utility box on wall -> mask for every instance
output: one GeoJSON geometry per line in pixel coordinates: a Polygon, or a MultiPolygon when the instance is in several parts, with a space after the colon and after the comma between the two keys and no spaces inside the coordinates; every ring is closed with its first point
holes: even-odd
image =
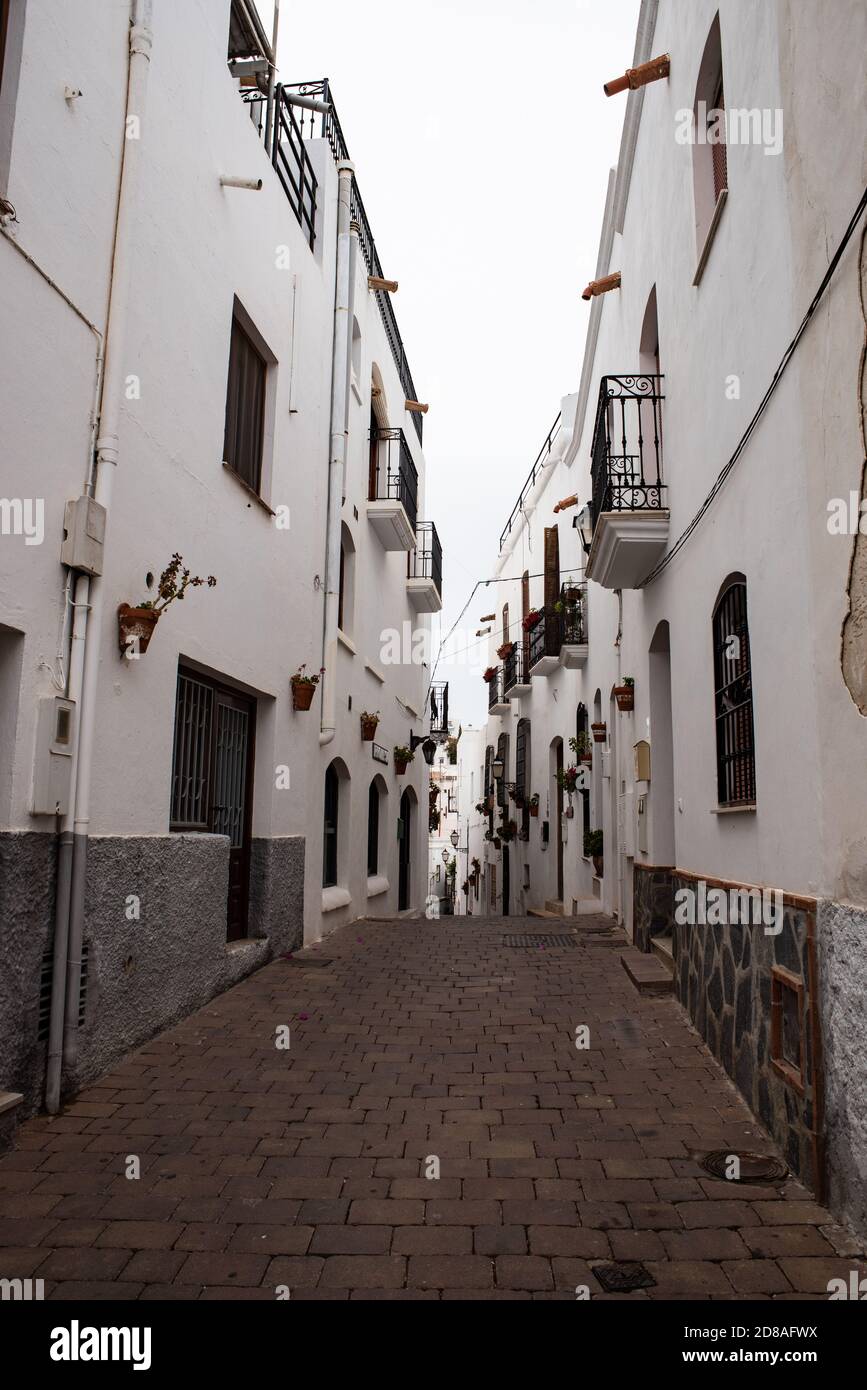
{"type": "Polygon", "coordinates": [[[650,744],[642,739],[633,746],[634,760],[634,777],[636,782],[651,782],[650,744]]]}
{"type": "Polygon", "coordinates": [[[66,503],[64,522],[64,537],[61,547],[61,562],[74,570],[97,576],[102,575],[106,514],[105,508],[90,497],[83,496],[66,503]]]}
{"type": "Polygon", "coordinates": [[[75,712],[75,702],[58,695],[40,698],[38,711],[31,814],[36,815],[49,815],[66,814],[69,809],[75,712]]]}

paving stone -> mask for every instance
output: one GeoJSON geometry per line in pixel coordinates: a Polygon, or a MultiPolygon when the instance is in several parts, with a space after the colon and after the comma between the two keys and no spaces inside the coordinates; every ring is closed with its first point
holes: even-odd
{"type": "Polygon", "coordinates": [[[422,1288],[455,1289],[487,1289],[493,1286],[493,1263],[491,1259],[473,1255],[440,1256],[436,1255],[416,1255],[410,1257],[407,1278],[408,1286],[422,1288]]]}

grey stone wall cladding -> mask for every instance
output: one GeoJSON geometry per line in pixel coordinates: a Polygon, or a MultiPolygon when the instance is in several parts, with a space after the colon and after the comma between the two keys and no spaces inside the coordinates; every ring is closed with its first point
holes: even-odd
{"type": "Polygon", "coordinates": [[[671,933],[674,909],[672,871],[670,867],[663,867],[635,865],[633,873],[633,932],[635,947],[644,952],[650,952],[652,937],[671,933]]]}
{"type": "MultiPolygon", "coordinates": [[[[169,835],[154,837],[94,837],[89,844],[85,940],[89,948],[86,1009],[76,1065],[66,1084],[71,1091],[105,1071],[126,1053],[185,1016],[278,954],[301,945],[303,926],[304,837],[255,839],[251,851],[250,935],[247,941],[226,946],[226,903],[228,880],[228,839],[209,835],[169,835]],[[140,903],[138,918],[126,916],[133,895],[140,903]]],[[[22,1091],[26,1099],[18,1115],[39,1109],[45,1069],[45,1044],[37,1041],[41,961],[53,937],[53,904],[56,843],[54,835],[0,836],[0,1077],[5,1088],[22,1091]]]]}
{"type": "Polygon", "coordinates": [[[695,889],[695,878],[660,869],[641,870],[636,865],[634,903],[635,942],[638,948],[649,952],[665,902],[670,904],[667,929],[672,930],[676,996],[710,1049],[728,1073],[755,1114],[778,1143],[789,1166],[808,1186],[815,1187],[812,1135],[814,1040],[811,1033],[811,1001],[807,955],[807,909],[785,906],[783,930],[776,936],[766,934],[762,926],[678,924],[674,919],[674,896],[680,888],[695,889]],[[804,990],[801,1038],[804,1051],[805,1092],[803,1096],[771,1066],[771,973],[774,965],[782,966],[802,981],[804,990]]]}
{"type": "Polygon", "coordinates": [[[823,1055],[825,1086],[826,1163],[830,1204],[860,1233],[867,1236],[867,908],[827,901],[821,903],[818,912],[820,1014],[823,1024],[823,1055]]]}

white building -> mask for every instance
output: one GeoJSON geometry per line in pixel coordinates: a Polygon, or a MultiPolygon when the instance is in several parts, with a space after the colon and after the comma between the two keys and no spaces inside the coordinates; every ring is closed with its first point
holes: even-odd
{"type": "Polygon", "coordinates": [[[131,0],[131,4],[4,2],[0,132],[3,468],[0,570],[0,1085],[37,1101],[48,1062],[50,1104],[56,1104],[63,1044],[63,1087],[73,1085],[275,955],[318,940],[351,918],[423,911],[427,885],[427,766],[420,753],[401,774],[393,750],[445,732],[446,711],[430,717],[427,668],[383,658],[388,629],[422,628],[441,603],[440,545],[426,511],[422,416],[366,213],[327,84],[314,84],[300,107],[297,89],[277,87],[269,113],[270,45],[250,0],[131,0]],[[119,632],[118,607],[156,601],[160,574],[176,552],[195,575],[217,577],[167,608],[146,648],[119,632]],[[292,673],[325,671],[308,712],[293,708],[292,673]],[[380,714],[373,741],[362,741],[361,712],[380,714]]]}
{"type": "Polygon", "coordinates": [[[504,768],[496,826],[514,818],[530,839],[513,838],[498,855],[503,910],[601,908],[619,917],[636,946],[668,958],[678,998],[797,1172],[861,1227],[867,1227],[867,782],[855,772],[867,759],[867,568],[857,509],[864,503],[859,368],[864,330],[859,303],[863,213],[865,8],[859,3],[746,5],[737,0],[644,0],[633,66],[667,54],[671,71],[628,92],[619,162],[609,181],[597,265],[578,269],[592,301],[583,366],[575,394],[567,397],[503,533],[499,563],[501,619],[492,638],[488,767],[499,752],[504,768]],[[780,891],[784,908],[774,927],[676,921],[709,887],[780,891]],[[584,789],[564,797],[556,775],[577,760],[569,741],[587,736],[592,756],[584,789]],[[540,798],[539,818],[508,811],[508,783],[540,798]],[[777,371],[816,295],[819,300],[782,374],[777,371]],[[597,869],[583,831],[603,832],[597,869]],[[727,144],[709,139],[725,111],[727,144]],[[542,616],[527,634],[521,625],[533,608],[542,616]],[[517,643],[505,661],[495,650],[506,639],[517,643]]]}
{"type": "Polygon", "coordinates": [[[486,909],[484,848],[483,833],[487,825],[477,807],[482,795],[485,729],[469,726],[462,728],[452,725],[452,737],[437,751],[430,777],[429,904],[433,914],[452,910],[459,915],[483,915],[486,909]],[[456,861],[453,877],[448,866],[456,861]]]}

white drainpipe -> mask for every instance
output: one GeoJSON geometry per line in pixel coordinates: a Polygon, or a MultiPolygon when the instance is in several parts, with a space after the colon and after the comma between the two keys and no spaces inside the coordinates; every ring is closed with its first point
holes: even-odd
{"type": "Polygon", "coordinates": [[[338,163],[337,243],[330,424],[330,440],[322,658],[323,667],[320,745],[326,745],[334,739],[336,730],[336,684],[340,557],[341,551],[341,516],[344,492],[348,424],[349,390],[351,364],[354,250],[357,232],[351,221],[350,204],[354,166],[349,160],[338,163]]]}
{"type": "MultiPolygon", "coordinates": [[[[92,494],[108,513],[119,450],[119,421],[125,374],[124,356],[128,311],[131,255],[142,154],[142,138],[152,38],[152,0],[132,0],[129,41],[129,63],[123,151],[106,332],[105,366],[96,454],[96,471],[92,494]],[[137,138],[126,138],[131,116],[138,118],[137,138]]],[[[48,1106],[59,1104],[62,1068],[74,1065],[78,1050],[78,1011],[85,904],[86,868],[92,770],[96,723],[96,702],[103,623],[103,580],[81,576],[76,584],[70,675],[70,695],[81,684],[74,764],[75,773],[71,871],[62,1056],[52,1058],[46,1098],[48,1106]]]]}

